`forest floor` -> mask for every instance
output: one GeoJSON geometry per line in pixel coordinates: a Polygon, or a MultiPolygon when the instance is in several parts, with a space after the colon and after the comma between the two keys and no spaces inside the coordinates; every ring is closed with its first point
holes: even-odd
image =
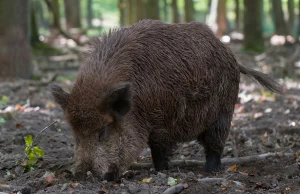
{"type": "MultiPolygon", "coordinates": [[[[242,76],[242,81],[240,85],[240,101],[236,106],[230,134],[224,150],[223,159],[225,169],[217,173],[207,174],[203,172],[203,165],[204,157],[203,148],[195,141],[178,144],[178,148],[174,152],[171,160],[179,164],[167,171],[157,173],[152,169],[142,168],[137,165],[141,162],[151,162],[150,158],[151,153],[149,149],[145,149],[135,166],[134,175],[128,179],[123,178],[118,182],[100,182],[90,179],[83,182],[74,181],[70,170],[73,159],[73,148],[74,144],[71,129],[64,120],[61,108],[56,105],[50,92],[48,83],[52,81],[59,82],[67,91],[71,89],[76,74],[76,70],[63,71],[56,68],[58,63],[53,62],[46,71],[41,71],[40,76],[44,79],[36,80],[12,80],[0,82],[0,193],[45,193],[118,193],[122,194],[137,193],[164,193],[169,194],[178,192],[183,194],[212,193],[300,193],[300,123],[300,80],[290,80],[286,79],[282,82],[286,88],[285,95],[276,95],[261,89],[260,86],[242,76]],[[27,135],[37,136],[38,132],[54,121],[58,121],[39,136],[36,142],[46,155],[29,171],[20,165],[20,161],[26,159],[24,152],[26,146],[24,140],[27,135]]],[[[276,63],[279,54],[269,54],[256,62],[254,56],[240,52],[240,46],[233,49],[242,65],[262,70],[267,70],[276,63]]],[[[76,57],[72,64],[81,62],[76,57]]],[[[283,59],[287,56],[282,55],[283,59]]]]}

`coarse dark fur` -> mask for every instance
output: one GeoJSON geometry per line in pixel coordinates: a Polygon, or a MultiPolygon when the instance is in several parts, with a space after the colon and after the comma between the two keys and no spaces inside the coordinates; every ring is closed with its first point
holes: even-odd
{"type": "Polygon", "coordinates": [[[52,91],[55,98],[65,111],[65,117],[72,127],[76,142],[75,155],[75,164],[77,175],[84,175],[89,169],[94,175],[110,179],[115,179],[138,157],[143,148],[150,145],[154,165],[157,170],[162,170],[168,168],[166,153],[175,143],[189,141],[197,139],[205,147],[206,159],[205,171],[210,172],[216,170],[220,167],[220,159],[229,131],[235,104],[238,96],[240,77],[240,72],[256,79],[266,88],[275,92],[280,92],[281,86],[270,77],[262,73],[240,66],[237,62],[231,50],[219,41],[207,26],[201,23],[193,22],[186,24],[165,24],[159,21],[144,20],[132,26],[115,30],[95,41],[85,62],[81,67],[75,84],[70,94],[66,93],[58,86],[53,86],[52,91]]]}

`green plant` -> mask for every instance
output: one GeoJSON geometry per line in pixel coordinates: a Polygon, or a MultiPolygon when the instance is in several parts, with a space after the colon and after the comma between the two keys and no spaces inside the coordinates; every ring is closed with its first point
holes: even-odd
{"type": "Polygon", "coordinates": [[[44,157],[44,152],[39,146],[35,145],[36,140],[39,136],[42,133],[51,126],[57,122],[58,121],[54,121],[39,132],[34,139],[33,139],[32,135],[28,135],[25,137],[25,141],[26,145],[24,152],[26,156],[26,159],[21,161],[20,164],[22,166],[28,171],[29,169],[29,171],[34,169],[34,167],[38,160],[38,158],[44,157]]]}
{"type": "Polygon", "coordinates": [[[6,121],[3,117],[0,117],[0,125],[4,124],[6,121]]]}
{"type": "Polygon", "coordinates": [[[33,140],[32,135],[27,135],[25,139],[26,147],[24,151],[26,155],[27,159],[23,165],[24,166],[28,169],[32,169],[35,164],[36,164],[38,157],[42,157],[44,156],[44,152],[40,147],[36,146],[33,145],[34,141],[33,140]]]}
{"type": "Polygon", "coordinates": [[[0,102],[0,108],[4,108],[2,107],[7,104],[8,97],[4,95],[3,95],[0,102]]]}

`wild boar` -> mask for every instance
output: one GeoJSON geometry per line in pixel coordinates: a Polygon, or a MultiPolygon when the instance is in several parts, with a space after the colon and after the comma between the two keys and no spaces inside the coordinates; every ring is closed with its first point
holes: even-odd
{"type": "Polygon", "coordinates": [[[80,68],[75,84],[69,94],[56,85],[51,88],[55,100],[64,110],[65,118],[72,127],[75,141],[75,163],[76,175],[84,176],[88,170],[94,175],[108,180],[115,179],[138,157],[143,148],[150,146],[155,170],[168,169],[168,161],[166,154],[176,143],[197,140],[204,146],[206,157],[205,171],[210,172],[218,170],[221,164],[221,155],[229,132],[235,104],[237,100],[241,73],[256,79],[263,86],[271,91],[280,93],[282,87],[268,75],[244,67],[239,65],[232,51],[215,37],[209,27],[202,23],[194,22],[183,24],[166,24],[160,21],[144,20],[131,26],[114,30],[94,41],[85,61],[80,68]]]}

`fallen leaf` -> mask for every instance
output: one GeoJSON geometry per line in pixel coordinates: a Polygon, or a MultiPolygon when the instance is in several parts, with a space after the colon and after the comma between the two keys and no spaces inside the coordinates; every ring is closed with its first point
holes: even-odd
{"type": "Polygon", "coordinates": [[[50,184],[53,182],[54,178],[54,177],[50,175],[46,177],[46,181],[49,185],[50,184]]]}
{"type": "Polygon", "coordinates": [[[23,110],[24,112],[24,108],[20,105],[18,103],[15,107],[15,109],[16,109],[22,112],[23,110]]]}
{"type": "Polygon", "coordinates": [[[297,152],[295,152],[294,155],[295,158],[298,158],[299,157],[299,153],[297,152]]]}
{"type": "Polygon", "coordinates": [[[231,166],[230,166],[228,170],[230,172],[236,172],[237,170],[237,165],[235,164],[231,166]]]}
{"type": "Polygon", "coordinates": [[[146,178],[141,181],[144,183],[150,183],[152,181],[152,177],[148,178],[146,178]]]}
{"type": "Polygon", "coordinates": [[[188,184],[186,183],[184,183],[183,186],[185,189],[188,188],[188,184]]]}
{"type": "Polygon", "coordinates": [[[173,186],[178,184],[178,180],[172,177],[169,177],[168,180],[167,184],[170,186],[173,186]]]}
{"type": "Polygon", "coordinates": [[[263,116],[263,113],[259,112],[257,113],[255,113],[254,116],[255,119],[260,118],[263,116]]]}
{"type": "Polygon", "coordinates": [[[70,187],[75,188],[80,184],[78,183],[72,183],[70,186],[70,187]]]}
{"type": "Polygon", "coordinates": [[[45,107],[48,109],[51,109],[56,107],[55,103],[50,101],[48,102],[47,103],[45,107]]]}
{"type": "Polygon", "coordinates": [[[16,128],[21,129],[19,128],[24,128],[24,125],[20,123],[17,123],[16,126],[16,128]]]}

